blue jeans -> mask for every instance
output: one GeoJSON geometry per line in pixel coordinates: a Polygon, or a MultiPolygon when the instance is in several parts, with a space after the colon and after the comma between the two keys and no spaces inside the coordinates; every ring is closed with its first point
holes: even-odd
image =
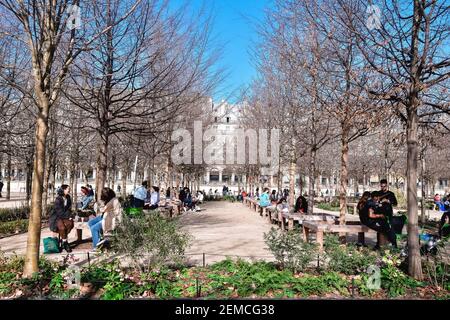
{"type": "Polygon", "coordinates": [[[98,216],[93,219],[89,221],[88,222],[88,227],[89,225],[91,231],[93,244],[93,248],[95,248],[97,244],[100,240],[101,233],[102,229],[102,216],[98,216]]]}

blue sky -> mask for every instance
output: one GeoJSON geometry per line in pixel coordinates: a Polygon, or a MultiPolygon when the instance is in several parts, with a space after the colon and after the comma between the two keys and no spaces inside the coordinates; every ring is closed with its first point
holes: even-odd
{"type": "MultiPolygon", "coordinates": [[[[229,97],[232,92],[237,92],[240,88],[250,84],[251,80],[256,74],[252,61],[251,48],[258,39],[255,30],[255,23],[264,19],[264,9],[271,4],[272,0],[189,0],[190,10],[197,10],[204,3],[207,9],[212,11],[214,18],[213,35],[220,44],[224,44],[222,58],[220,62],[221,66],[225,67],[229,75],[213,97],[216,101],[229,97]]],[[[172,0],[173,5],[177,5],[184,2],[184,0],[172,0]]],[[[236,97],[232,97],[229,102],[235,102],[236,97]]]]}

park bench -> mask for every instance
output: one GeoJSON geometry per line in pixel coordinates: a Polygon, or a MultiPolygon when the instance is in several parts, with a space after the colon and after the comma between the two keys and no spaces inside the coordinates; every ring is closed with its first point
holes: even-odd
{"type": "Polygon", "coordinates": [[[346,234],[351,233],[358,233],[358,242],[364,245],[365,243],[365,233],[375,233],[377,232],[371,229],[366,226],[359,224],[352,224],[340,225],[336,224],[322,223],[318,221],[303,221],[303,237],[305,241],[308,241],[310,233],[316,233],[316,242],[318,243],[320,252],[324,250],[323,249],[324,233],[342,233],[346,234]]]}
{"type": "Polygon", "coordinates": [[[335,217],[332,215],[327,214],[313,215],[302,214],[298,213],[294,213],[282,212],[281,215],[281,226],[282,230],[286,230],[286,219],[288,222],[288,230],[292,230],[294,227],[294,222],[296,221],[301,225],[305,221],[314,221],[321,222],[334,221],[335,217]]]}

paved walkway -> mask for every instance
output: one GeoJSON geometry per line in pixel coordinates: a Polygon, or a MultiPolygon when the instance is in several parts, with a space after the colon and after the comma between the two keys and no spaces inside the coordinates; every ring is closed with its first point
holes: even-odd
{"type": "MultiPolygon", "coordinates": [[[[203,264],[203,252],[207,264],[223,260],[228,256],[233,257],[239,256],[249,260],[273,260],[273,257],[268,250],[263,237],[264,233],[269,231],[271,227],[267,220],[254,211],[239,202],[232,203],[227,201],[212,201],[201,206],[203,210],[199,212],[183,214],[179,219],[183,229],[188,231],[193,237],[192,245],[187,251],[188,263],[199,265],[203,264]]],[[[27,234],[21,234],[0,239],[0,249],[7,254],[25,254],[27,234]]],[[[73,256],[76,262],[80,264],[86,263],[88,258],[87,253],[91,248],[90,236],[89,231],[83,231],[83,238],[87,241],[73,250],[73,256]]],[[[68,254],[52,254],[45,257],[54,260],[62,260],[68,254]]],[[[339,213],[314,208],[315,214],[328,213],[339,215],[339,213]]],[[[51,232],[47,228],[43,228],[41,238],[51,236],[51,232]]],[[[375,245],[375,235],[366,238],[368,245],[375,245]]],[[[351,242],[357,242],[357,235],[349,235],[347,239],[351,242]]],[[[69,237],[69,241],[76,241],[76,232],[72,231],[69,237]]],[[[347,220],[359,220],[358,215],[347,215],[347,220]]],[[[41,252],[43,252],[42,241],[41,242],[41,252]]]]}
{"type": "MultiPolygon", "coordinates": [[[[233,203],[225,201],[214,201],[202,205],[202,212],[186,213],[180,217],[180,223],[184,229],[190,232],[193,237],[192,245],[187,252],[188,263],[199,265],[203,264],[203,253],[205,253],[206,263],[208,264],[225,259],[228,256],[242,256],[252,260],[262,259],[273,260],[272,255],[268,251],[264,242],[263,233],[269,231],[271,226],[264,219],[241,203],[233,203]]],[[[9,255],[15,254],[24,255],[26,249],[27,233],[0,239],[0,250],[9,255]]],[[[73,250],[73,257],[77,263],[82,264],[87,262],[87,253],[91,248],[91,243],[87,241],[73,250]]],[[[68,255],[66,253],[46,255],[48,259],[60,261],[68,255]]],[[[42,228],[41,239],[53,235],[47,228],[42,228]]],[[[76,241],[76,232],[72,231],[69,237],[69,241],[76,241]]],[[[90,236],[89,231],[83,231],[83,239],[89,240],[90,236]]],[[[42,240],[40,252],[43,252],[42,240]]]]}
{"type": "Polygon", "coordinates": [[[207,264],[222,260],[229,256],[240,256],[248,260],[273,260],[273,257],[268,250],[264,240],[264,233],[269,231],[271,226],[267,221],[254,211],[245,206],[239,202],[232,203],[227,201],[211,201],[202,206],[202,212],[188,213],[180,217],[181,224],[185,230],[189,231],[194,238],[192,246],[187,252],[192,263],[201,265],[203,257],[204,252],[207,264]]]}

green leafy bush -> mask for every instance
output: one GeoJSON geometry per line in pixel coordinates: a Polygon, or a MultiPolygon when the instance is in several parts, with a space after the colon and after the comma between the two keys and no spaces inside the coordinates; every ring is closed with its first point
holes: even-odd
{"type": "Polygon", "coordinates": [[[340,209],[339,202],[336,206],[336,203],[330,202],[332,203],[326,203],[325,202],[317,204],[317,207],[320,209],[330,211],[339,211],[340,209]]]}
{"type": "Polygon", "coordinates": [[[4,236],[13,234],[18,233],[24,232],[28,230],[28,226],[29,220],[27,219],[23,219],[21,220],[2,222],[0,222],[0,236],[4,236]]]}
{"type": "Polygon", "coordinates": [[[166,263],[181,263],[184,257],[184,253],[189,244],[191,237],[187,232],[181,230],[176,219],[168,219],[160,216],[158,212],[137,217],[129,217],[124,215],[122,223],[116,229],[112,237],[113,251],[121,254],[125,254],[130,257],[135,268],[143,271],[147,271],[157,266],[160,266],[166,263]]]}
{"type": "Polygon", "coordinates": [[[349,284],[348,280],[336,273],[327,273],[319,277],[311,276],[306,276],[299,278],[295,279],[292,288],[300,295],[305,297],[313,295],[318,296],[325,295],[323,294],[336,292],[338,294],[344,295],[348,295],[348,288],[349,284]]]}
{"type": "Polygon", "coordinates": [[[327,270],[343,273],[349,275],[359,274],[366,271],[369,266],[375,264],[377,260],[377,255],[366,248],[359,250],[355,245],[351,244],[341,245],[337,236],[333,235],[327,235],[325,238],[324,249],[325,247],[325,255],[327,262],[327,270]]]}
{"type": "Polygon", "coordinates": [[[265,242],[277,261],[283,268],[287,268],[296,272],[306,269],[317,256],[316,245],[303,241],[301,234],[296,230],[290,230],[286,232],[281,231],[272,227],[270,231],[264,235],[265,242]]]}
{"type": "Polygon", "coordinates": [[[386,250],[384,256],[382,257],[381,280],[381,287],[387,290],[388,296],[393,298],[399,296],[405,295],[407,289],[415,288],[420,286],[423,284],[410,277],[403,272],[397,268],[401,265],[402,261],[399,253],[395,253],[387,251],[386,250]]]}
{"type": "MultiPolygon", "coordinates": [[[[16,221],[17,220],[28,219],[30,214],[30,206],[26,205],[22,205],[22,206],[14,208],[0,208],[0,222],[16,221]]],[[[44,218],[48,217],[49,213],[53,211],[53,205],[49,205],[48,204],[46,212],[44,209],[43,216],[44,218]]]]}

